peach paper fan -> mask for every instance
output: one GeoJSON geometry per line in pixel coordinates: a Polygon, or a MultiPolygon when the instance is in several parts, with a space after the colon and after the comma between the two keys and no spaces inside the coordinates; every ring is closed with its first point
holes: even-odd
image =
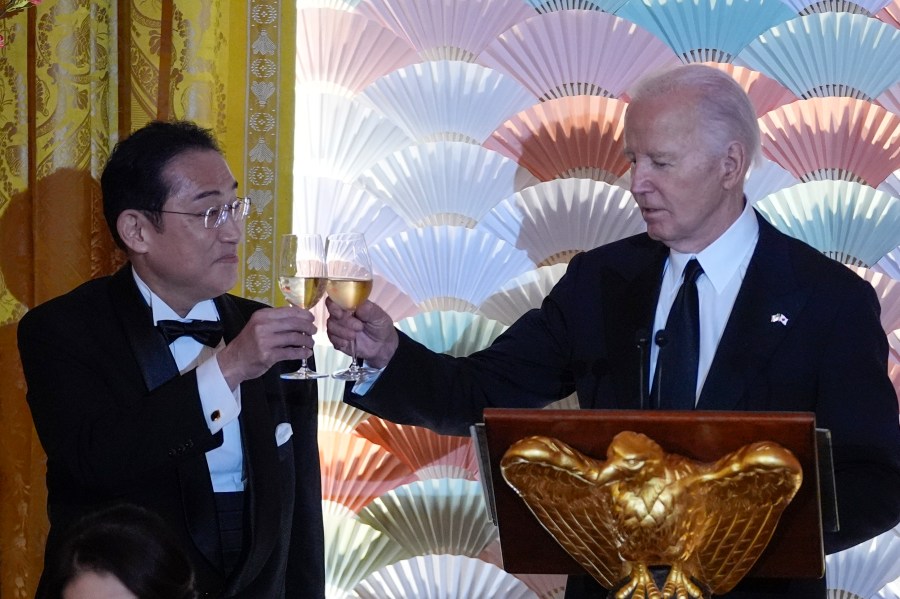
{"type": "Polygon", "coordinates": [[[455,0],[451,2],[444,0],[363,0],[357,8],[360,13],[384,25],[406,39],[418,52],[423,60],[460,60],[471,62],[498,35],[513,25],[533,15],[534,11],[523,0],[493,0],[489,2],[478,0],[455,0]]]}
{"type": "Polygon", "coordinates": [[[559,263],[548,266],[538,267],[510,280],[499,290],[488,297],[482,304],[478,312],[488,318],[509,326],[530,309],[538,308],[546,296],[563,275],[568,267],[568,263],[559,263]]]}
{"type": "Polygon", "coordinates": [[[670,48],[651,33],[630,22],[608,13],[594,10],[566,10],[533,17],[514,26],[500,35],[477,58],[478,62],[516,78],[542,101],[568,96],[591,95],[619,98],[643,73],[680,63],[670,48]]]}
{"type": "Polygon", "coordinates": [[[881,307],[881,323],[885,331],[889,332],[900,329],[900,280],[894,279],[882,272],[864,267],[849,267],[868,282],[875,288],[881,307]]]}
{"type": "Polygon", "coordinates": [[[503,72],[468,62],[440,60],[423,62],[394,71],[377,80],[363,90],[360,100],[366,102],[404,130],[409,137],[419,142],[444,141],[461,141],[481,145],[493,131],[508,118],[538,101],[537,97],[526,89],[516,78],[503,72]]]}
{"type": "Polygon", "coordinates": [[[748,95],[758,117],[780,106],[794,102],[798,99],[791,91],[773,78],[755,70],[733,64],[717,62],[707,62],[706,65],[717,68],[729,74],[738,82],[748,95]]]}
{"type": "Polygon", "coordinates": [[[488,148],[500,152],[516,161],[543,182],[561,178],[588,178],[612,183],[628,171],[631,165],[624,157],[623,119],[626,103],[620,100],[595,96],[570,96],[543,102],[517,114],[498,128],[483,145],[488,148]]]}
{"type": "Polygon", "coordinates": [[[506,325],[483,316],[469,312],[445,311],[431,311],[422,313],[395,323],[398,328],[433,351],[458,357],[465,356],[485,348],[507,329],[506,325]]]}
{"type": "Polygon", "coordinates": [[[351,97],[379,77],[418,60],[417,53],[407,42],[385,27],[357,13],[328,8],[308,8],[297,11],[297,35],[296,78],[301,87],[308,90],[318,90],[351,97]]]}
{"type": "Polygon", "coordinates": [[[899,29],[900,29],[900,0],[888,0],[882,9],[873,15],[880,20],[899,29]]]}
{"type": "Polygon", "coordinates": [[[530,259],[538,266],[566,263],[577,253],[644,231],[646,227],[631,193],[625,189],[599,181],[573,178],[552,180],[527,188],[496,205],[477,227],[527,252],[530,259]]]}
{"type": "Polygon", "coordinates": [[[764,155],[790,171],[802,181],[841,179],[876,187],[888,176],[900,167],[900,116],[890,113],[880,106],[861,100],[831,97],[802,100],[775,109],[759,119],[764,155]]]}

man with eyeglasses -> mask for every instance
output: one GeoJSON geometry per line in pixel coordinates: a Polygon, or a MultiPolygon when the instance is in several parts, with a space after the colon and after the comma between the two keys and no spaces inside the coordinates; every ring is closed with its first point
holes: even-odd
{"type": "Polygon", "coordinates": [[[235,196],[238,185],[210,132],[188,122],[153,122],[116,145],[101,178],[105,217],[114,239],[125,251],[130,262],[113,276],[93,280],[28,312],[19,325],[19,345],[34,424],[47,455],[48,511],[51,525],[45,554],[49,560],[63,531],[85,514],[114,501],[134,502],[161,515],[176,533],[192,561],[203,596],[239,598],[324,597],[324,540],[316,431],[317,409],[315,382],[281,381],[279,374],[311,354],[316,330],[311,312],[294,308],[275,308],[228,294],[238,277],[238,249],[251,200],[235,196]]]}

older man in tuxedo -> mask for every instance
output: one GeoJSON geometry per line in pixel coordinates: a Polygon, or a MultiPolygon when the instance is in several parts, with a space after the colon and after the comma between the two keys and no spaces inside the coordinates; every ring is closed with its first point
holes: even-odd
{"type": "Polygon", "coordinates": [[[153,122],[117,144],[101,177],[104,211],[112,235],[127,254],[130,263],[113,276],[93,280],[28,312],[18,327],[19,347],[28,388],[27,397],[38,435],[47,454],[48,511],[51,524],[46,553],[49,559],[62,532],[80,517],[107,503],[128,501],[158,513],[171,526],[192,561],[203,596],[245,598],[324,597],[323,531],[316,432],[316,395],[314,383],[282,381],[278,374],[293,361],[310,356],[315,328],[310,312],[293,308],[274,308],[225,293],[237,283],[239,245],[250,200],[235,196],[238,185],[211,133],[193,124],[153,122]]]}
{"type": "MultiPolygon", "coordinates": [[[[647,225],[647,232],[577,255],[539,308],[526,313],[488,348],[463,359],[435,354],[395,329],[386,313],[370,301],[351,314],[329,301],[328,337],[343,351],[355,337],[358,354],[381,371],[377,378],[348,389],[347,402],[394,421],[431,428],[447,434],[465,434],[486,407],[540,407],[576,391],[582,408],[637,409],[655,407],[677,409],[815,412],[818,426],[832,430],[841,530],[825,534],[828,553],[843,549],[893,527],[900,519],[900,434],[897,397],[887,374],[887,341],[879,321],[879,302],[870,284],[808,246],[777,231],[754,211],[743,195],[743,182],[760,146],[756,116],[746,94],[727,74],[705,65],[687,65],[645,79],[632,91],[624,126],[626,155],[631,161],[631,191],[647,225]],[[669,312],[683,313],[681,285],[686,271],[694,309],[693,342],[673,333],[669,312]],[[681,358],[693,351],[693,373],[670,377],[666,373],[682,372],[681,358]],[[635,341],[668,340],[667,347],[635,341]]],[[[825,598],[825,579],[762,580],[746,579],[727,597],[825,598]]],[[[589,577],[571,577],[566,597],[605,597],[605,592],[589,577]]]]}

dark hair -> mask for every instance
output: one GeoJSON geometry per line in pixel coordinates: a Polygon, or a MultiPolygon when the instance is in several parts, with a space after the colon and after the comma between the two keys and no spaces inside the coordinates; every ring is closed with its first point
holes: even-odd
{"type": "Polygon", "coordinates": [[[170,191],[169,183],[163,179],[162,172],[172,160],[183,153],[195,150],[212,150],[221,154],[221,150],[211,131],[188,121],[163,122],[154,120],[115,145],[101,176],[104,215],[109,229],[117,245],[124,249],[124,245],[117,231],[117,221],[120,214],[127,209],[144,210],[156,227],[161,228],[161,217],[158,210],[162,209],[170,191]]]}
{"type": "Polygon", "coordinates": [[[83,518],[66,531],[62,540],[48,564],[47,598],[60,599],[63,591],[80,573],[88,571],[113,575],[126,587],[140,599],[194,599],[198,596],[192,564],[165,522],[155,513],[131,504],[118,504],[93,513],[83,518]]]}

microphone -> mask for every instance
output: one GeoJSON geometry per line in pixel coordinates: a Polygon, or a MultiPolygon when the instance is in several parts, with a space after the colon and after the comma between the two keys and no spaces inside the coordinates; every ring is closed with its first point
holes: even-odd
{"type": "Polygon", "coordinates": [[[659,349],[657,357],[656,370],[654,377],[654,382],[652,388],[654,392],[652,397],[653,403],[652,409],[660,409],[660,387],[662,367],[662,352],[669,341],[664,329],[660,329],[656,334],[654,338],[655,342],[659,349]]]}
{"type": "Polygon", "coordinates": [[[650,343],[649,334],[646,329],[641,328],[636,331],[635,343],[639,353],[639,371],[638,375],[639,381],[639,405],[641,410],[645,409],[649,402],[648,392],[646,388],[646,380],[644,374],[647,368],[647,362],[650,343]]]}

